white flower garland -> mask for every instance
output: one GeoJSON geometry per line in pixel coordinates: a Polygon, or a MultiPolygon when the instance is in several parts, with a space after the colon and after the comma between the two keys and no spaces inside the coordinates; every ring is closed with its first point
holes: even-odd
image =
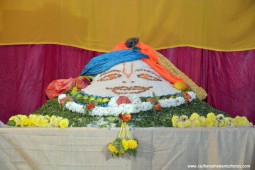
{"type": "MultiPolygon", "coordinates": [[[[131,102],[130,104],[122,104],[118,105],[117,102],[118,97],[112,97],[109,102],[107,107],[97,106],[96,105],[94,109],[92,109],[90,115],[93,116],[108,116],[112,115],[113,116],[117,116],[121,113],[128,113],[132,114],[134,113],[138,113],[142,111],[147,111],[153,109],[153,106],[151,102],[142,102],[140,98],[134,95],[131,96],[128,96],[131,102]]],[[[182,97],[175,97],[177,98],[163,99],[158,101],[162,108],[166,108],[175,107],[179,106],[185,103],[185,99],[182,97]]],[[[73,101],[68,101],[65,105],[64,107],[69,110],[73,112],[84,114],[86,109],[86,106],[77,103],[73,101]]],[[[196,98],[196,94],[193,92],[188,92],[191,98],[189,100],[190,102],[194,99],[196,98]]],[[[65,94],[62,94],[58,96],[58,102],[66,96],[65,94]]]]}

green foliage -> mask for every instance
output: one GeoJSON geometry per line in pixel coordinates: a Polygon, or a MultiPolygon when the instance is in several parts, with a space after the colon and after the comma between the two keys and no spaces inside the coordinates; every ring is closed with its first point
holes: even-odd
{"type": "MultiPolygon", "coordinates": [[[[124,148],[121,143],[122,139],[120,138],[119,138],[115,139],[115,141],[113,143],[113,144],[119,152],[120,153],[122,153],[123,155],[124,151],[125,153],[124,148]]],[[[118,156],[120,156],[119,153],[118,156]]]]}
{"type": "MultiPolygon", "coordinates": [[[[191,102],[192,103],[181,105],[183,106],[169,108],[165,109],[163,107],[160,111],[156,112],[154,110],[146,111],[134,114],[132,114],[132,118],[128,125],[138,127],[172,127],[171,119],[173,115],[186,115],[189,117],[192,113],[196,112],[201,116],[205,116],[212,111],[215,115],[222,114],[225,116],[230,116],[225,113],[221,111],[217,110],[213,108],[207,104],[196,99],[191,102]]],[[[111,124],[116,124],[116,126],[120,126],[120,122],[118,117],[108,116],[101,117],[85,115],[77,113],[72,112],[66,109],[62,110],[56,99],[52,100],[48,100],[47,103],[35,112],[33,114],[49,115],[50,116],[52,115],[64,117],[69,119],[69,127],[85,127],[89,124],[93,124],[97,125],[97,121],[102,120],[106,123],[98,125],[101,127],[107,127],[111,124]]]]}

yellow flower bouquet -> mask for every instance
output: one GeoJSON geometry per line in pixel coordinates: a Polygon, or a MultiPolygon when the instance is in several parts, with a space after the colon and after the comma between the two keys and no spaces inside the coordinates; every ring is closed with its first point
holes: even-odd
{"type": "Polygon", "coordinates": [[[111,154],[113,158],[119,157],[130,156],[136,156],[139,143],[137,139],[133,139],[130,134],[129,131],[129,127],[127,123],[131,118],[131,115],[129,114],[123,114],[125,115],[120,114],[119,116],[122,121],[122,122],[118,136],[115,140],[110,142],[108,145],[108,150],[111,154]]]}

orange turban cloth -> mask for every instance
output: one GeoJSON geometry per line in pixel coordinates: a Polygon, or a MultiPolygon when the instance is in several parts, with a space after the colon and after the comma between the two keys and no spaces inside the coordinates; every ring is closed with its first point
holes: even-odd
{"type": "MultiPolygon", "coordinates": [[[[135,49],[136,48],[138,47],[139,51],[144,54],[148,56],[150,58],[143,58],[141,59],[156,71],[156,72],[168,81],[173,84],[179,81],[184,83],[187,86],[184,81],[183,79],[172,76],[162,65],[158,64],[158,57],[156,51],[154,50],[149,46],[143,43],[139,42],[135,45],[135,49]]],[[[114,47],[112,51],[123,50],[133,49],[126,46],[126,42],[121,42],[123,43],[118,44],[114,47]]]]}

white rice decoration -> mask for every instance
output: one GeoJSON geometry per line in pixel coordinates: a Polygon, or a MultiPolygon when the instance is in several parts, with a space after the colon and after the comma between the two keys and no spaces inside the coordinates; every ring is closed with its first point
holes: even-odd
{"type": "Polygon", "coordinates": [[[85,93],[89,95],[105,97],[103,96],[126,96],[135,95],[141,97],[153,97],[152,91],[157,95],[155,96],[174,95],[182,92],[173,87],[173,85],[163,78],[148,65],[140,60],[130,62],[122,63],[114,66],[109,70],[94,77],[92,82],[89,86],[81,90],[85,93]]]}

